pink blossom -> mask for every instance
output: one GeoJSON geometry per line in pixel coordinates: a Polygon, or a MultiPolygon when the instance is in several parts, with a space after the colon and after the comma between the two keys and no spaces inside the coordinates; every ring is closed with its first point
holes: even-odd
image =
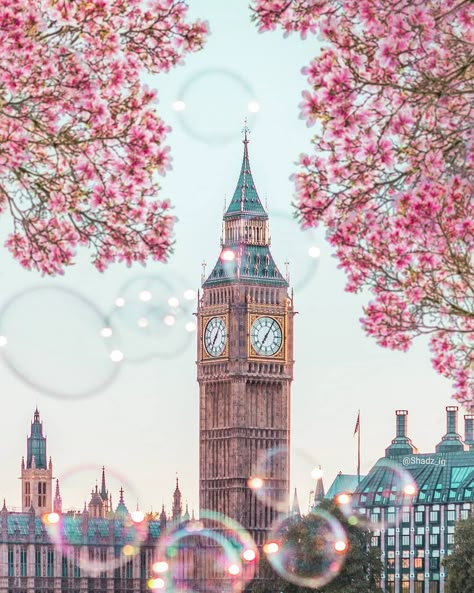
{"type": "Polygon", "coordinates": [[[474,281],[474,243],[473,138],[473,78],[467,74],[472,68],[470,60],[474,31],[471,6],[461,1],[423,0],[291,0],[287,2],[252,0],[253,16],[262,31],[281,26],[284,32],[294,31],[306,36],[310,31],[327,39],[324,47],[303,71],[307,78],[300,113],[309,126],[319,122],[307,154],[299,158],[299,170],[293,175],[301,224],[305,228],[324,224],[331,244],[347,277],[347,291],[370,290],[372,297],[364,310],[363,327],[382,347],[406,350],[417,336],[428,335],[434,369],[452,380],[454,397],[468,408],[474,408],[474,281]]]}
{"type": "Polygon", "coordinates": [[[12,229],[4,244],[22,266],[48,274],[59,274],[74,262],[77,245],[88,246],[97,269],[103,270],[113,261],[144,262],[148,259],[165,260],[171,249],[174,218],[169,213],[169,202],[161,205],[156,173],[163,173],[170,168],[169,148],[165,144],[169,128],[155,112],[156,93],[141,84],[142,71],[158,73],[180,63],[184,54],[201,49],[208,27],[203,21],[187,22],[187,5],[182,0],[161,0],[145,3],[140,0],[92,0],[84,3],[67,0],[2,0],[0,11],[0,85],[2,97],[0,174],[3,178],[0,212],[12,214],[12,229]]]}

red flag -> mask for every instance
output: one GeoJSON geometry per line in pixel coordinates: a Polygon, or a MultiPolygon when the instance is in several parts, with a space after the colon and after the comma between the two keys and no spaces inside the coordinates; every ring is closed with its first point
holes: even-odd
{"type": "Polygon", "coordinates": [[[353,435],[354,437],[360,430],[360,411],[359,409],[353,435]]]}

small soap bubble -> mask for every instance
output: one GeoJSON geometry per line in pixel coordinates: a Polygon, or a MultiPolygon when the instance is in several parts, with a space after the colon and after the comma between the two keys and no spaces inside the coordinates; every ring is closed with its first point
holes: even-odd
{"type": "Polygon", "coordinates": [[[115,300],[115,306],[119,308],[123,307],[125,304],[125,299],[122,297],[117,297],[115,300]]]}
{"type": "Polygon", "coordinates": [[[100,332],[101,337],[106,338],[108,338],[112,336],[113,334],[112,328],[108,327],[105,327],[101,329],[100,332]]]}
{"type": "Polygon", "coordinates": [[[185,326],[186,331],[191,332],[189,333],[196,331],[196,324],[193,322],[187,322],[185,326]]]}
{"type": "Polygon", "coordinates": [[[157,561],[159,562],[155,562],[152,566],[152,570],[156,573],[158,574],[166,572],[169,570],[169,566],[168,562],[164,561],[157,561]]]}
{"type": "Polygon", "coordinates": [[[120,362],[124,359],[124,355],[122,351],[118,350],[113,350],[110,354],[110,359],[114,362],[120,362]]]}
{"type": "Polygon", "coordinates": [[[186,105],[184,101],[180,100],[177,100],[172,103],[172,108],[174,111],[181,112],[185,110],[186,109],[186,105]]]}
{"type": "Polygon", "coordinates": [[[183,294],[184,299],[190,301],[195,300],[197,295],[195,290],[193,289],[186,289],[183,294]]]}
{"type": "Polygon", "coordinates": [[[300,515],[280,518],[271,527],[268,539],[262,548],[269,562],[273,568],[283,579],[298,586],[316,589],[323,587],[339,574],[344,563],[348,547],[347,536],[340,522],[332,515],[323,509],[315,508],[308,515],[301,517],[300,515]]]}
{"type": "Polygon", "coordinates": [[[149,326],[149,320],[145,317],[140,317],[137,321],[138,326],[142,328],[145,328],[149,326]]]}
{"type": "Polygon", "coordinates": [[[118,366],[110,364],[110,355],[120,344],[109,332],[110,328],[106,317],[94,303],[75,290],[61,286],[48,285],[29,288],[11,297],[0,310],[0,334],[4,339],[0,341],[2,358],[10,370],[27,385],[49,396],[65,400],[75,400],[85,398],[101,392],[113,382],[118,372],[118,366]]]}
{"type": "Polygon", "coordinates": [[[151,291],[147,290],[144,290],[139,293],[139,300],[141,300],[143,302],[148,302],[152,300],[152,295],[151,291]]]}
{"type": "Polygon", "coordinates": [[[5,347],[7,345],[8,341],[6,337],[7,336],[0,335],[0,347],[5,347]]]}
{"type": "Polygon", "coordinates": [[[252,113],[256,113],[260,111],[260,104],[256,101],[249,101],[247,105],[247,107],[248,111],[252,113]]]}
{"type": "Polygon", "coordinates": [[[319,258],[321,253],[321,251],[319,247],[315,246],[311,246],[308,250],[308,255],[313,258],[319,258]]]}
{"type": "Polygon", "coordinates": [[[140,275],[134,277],[120,289],[121,296],[124,300],[124,305],[119,308],[114,308],[109,316],[109,323],[120,340],[121,347],[127,362],[136,362],[155,357],[170,358],[179,354],[190,344],[192,337],[187,324],[194,322],[194,304],[191,299],[180,299],[178,295],[186,291],[180,290],[177,279],[168,280],[156,275],[140,275]]]}
{"type": "Polygon", "coordinates": [[[185,104],[186,109],[176,110],[180,123],[185,131],[196,140],[209,144],[224,144],[235,141],[239,134],[242,120],[242,114],[248,111],[249,115],[249,126],[252,127],[253,122],[260,107],[256,99],[256,94],[246,79],[239,74],[227,69],[219,68],[210,68],[201,71],[189,78],[180,91],[179,96],[179,101],[185,104]]]}
{"type": "Polygon", "coordinates": [[[139,510],[136,510],[131,513],[131,517],[132,521],[136,523],[140,523],[145,519],[145,515],[143,511],[139,510]]]}
{"type": "Polygon", "coordinates": [[[220,256],[220,259],[225,262],[230,262],[235,260],[236,256],[235,252],[233,250],[229,249],[223,249],[220,256]]]}
{"type": "Polygon", "coordinates": [[[176,323],[176,319],[174,315],[165,315],[165,317],[163,319],[164,324],[170,327],[174,325],[176,323]]]}

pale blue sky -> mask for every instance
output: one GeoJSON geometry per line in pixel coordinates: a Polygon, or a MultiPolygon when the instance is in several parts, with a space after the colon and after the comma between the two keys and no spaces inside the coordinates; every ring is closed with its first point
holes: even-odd
{"type": "MultiPolygon", "coordinates": [[[[82,505],[103,466],[118,475],[113,494],[117,503],[119,482],[124,482],[126,503],[134,507],[137,499],[145,510],[161,508],[162,500],[169,508],[177,472],[185,501],[198,508],[198,396],[195,334],[187,335],[183,325],[193,321],[194,301],[179,317],[180,331],[176,327],[141,341],[130,331],[124,335],[129,354],[118,370],[108,362],[96,332],[123,288],[145,287],[149,276],[164,295],[183,297],[185,289],[199,289],[202,260],[211,269],[218,255],[224,199],[232,197],[242,161],[241,131],[245,115],[249,117],[251,168],[261,200],[268,202],[273,255],[283,273],[285,260],[290,260],[290,282],[295,288],[295,377],[292,396],[292,487],[297,486],[301,505],[305,509],[313,483],[305,471],[308,458],[323,467],[326,489],[339,470],[350,473],[356,470],[356,438],[352,438],[357,410],[361,408],[362,472],[369,469],[394,437],[396,408],[409,409],[409,434],[421,451],[431,452],[445,431],[445,406],[450,404],[450,384],[432,371],[426,346],[420,343],[407,354],[382,350],[363,334],[358,321],[365,298],[344,293],[344,278],[320,232],[303,233],[291,219],[293,187],[289,177],[299,153],[309,149],[311,132],[299,118],[298,104],[305,81],[299,70],[316,52],[316,40],[283,39],[280,32],[259,34],[251,23],[245,1],[190,0],[192,13],[209,21],[212,33],[204,51],[187,57],[185,66],[146,81],[159,92],[158,112],[173,129],[169,137],[174,167],[162,181],[162,195],[171,199],[179,220],[176,226],[176,249],[168,264],[129,268],[117,265],[101,275],[87,263],[87,253],[81,254],[79,264],[58,279],[46,279],[24,270],[4,251],[0,252],[0,306],[22,292],[22,298],[14,300],[2,319],[17,336],[11,356],[29,381],[68,394],[58,399],[23,382],[0,362],[0,390],[3,409],[0,432],[1,490],[9,507],[20,505],[20,460],[26,452],[26,439],[36,402],[43,420],[56,476],[66,476],[61,487],[65,508],[82,505]],[[94,396],[70,399],[70,393],[87,393],[108,381],[107,387],[94,396]],[[246,111],[248,100],[257,100],[262,108],[255,116],[246,111]],[[187,110],[179,114],[171,107],[178,98],[186,101],[187,110]],[[316,261],[307,255],[310,246],[319,246],[322,256],[316,261]],[[160,354],[143,362],[135,361],[154,351],[160,354]],[[178,355],[164,357],[169,345],[178,355]],[[87,302],[80,300],[67,290],[78,291],[87,302]]],[[[8,226],[6,220],[0,223],[1,243],[8,226]]],[[[117,321],[125,328],[129,318],[123,316],[117,321]]]]}

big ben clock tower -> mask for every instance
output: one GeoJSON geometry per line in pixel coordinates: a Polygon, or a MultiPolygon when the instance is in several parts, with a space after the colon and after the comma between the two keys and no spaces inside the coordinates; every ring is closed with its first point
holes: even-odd
{"type": "Polygon", "coordinates": [[[273,501],[287,501],[289,488],[290,400],[293,371],[293,302],[288,292],[289,286],[277,267],[271,255],[268,216],[258,196],[251,173],[248,152],[248,130],[245,129],[243,161],[236,189],[223,218],[223,232],[220,255],[211,273],[203,283],[198,305],[198,350],[197,373],[200,396],[200,508],[219,512],[241,523],[251,534],[259,547],[263,544],[269,527],[279,512],[276,506],[260,499],[248,486],[249,479],[256,474],[258,460],[268,456],[270,467],[266,487],[273,501]],[[272,461],[275,451],[279,451],[277,461],[272,461]]]}

